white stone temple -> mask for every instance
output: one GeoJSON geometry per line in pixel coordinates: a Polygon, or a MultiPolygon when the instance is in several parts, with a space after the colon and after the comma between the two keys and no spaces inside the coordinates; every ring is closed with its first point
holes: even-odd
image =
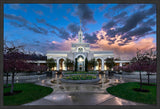
{"type": "Polygon", "coordinates": [[[80,29],[78,33],[78,42],[76,43],[72,43],[71,50],[69,51],[47,51],[47,55],[46,53],[47,59],[52,58],[56,60],[57,64],[57,66],[53,69],[58,70],[67,70],[67,69],[64,64],[65,59],[68,58],[74,61],[75,62],[76,57],[77,59],[78,64],[77,66],[78,71],[84,71],[85,69],[85,58],[87,57],[88,60],[92,60],[90,59],[95,58],[97,61],[97,66],[93,69],[96,70],[103,70],[101,71],[107,70],[107,66],[105,64],[105,59],[108,58],[114,58],[114,52],[112,51],[94,51],[90,50],[90,45],[89,43],[85,43],[83,40],[83,33],[81,29],[81,25],[80,24],[80,29]]]}

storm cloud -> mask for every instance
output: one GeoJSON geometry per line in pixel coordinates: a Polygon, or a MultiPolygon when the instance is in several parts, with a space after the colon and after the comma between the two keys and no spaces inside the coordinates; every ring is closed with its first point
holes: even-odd
{"type": "Polygon", "coordinates": [[[119,4],[115,6],[110,9],[117,10],[121,10],[126,8],[132,5],[130,4],[119,4]]]}
{"type": "Polygon", "coordinates": [[[152,30],[151,27],[140,27],[138,28],[134,29],[136,30],[130,31],[128,33],[122,37],[122,39],[126,38],[129,39],[129,37],[135,36],[137,41],[139,38],[140,37],[145,36],[143,35],[147,35],[145,34],[152,30]]]}
{"type": "Polygon", "coordinates": [[[97,35],[96,32],[94,32],[91,34],[85,33],[84,36],[85,36],[84,41],[85,39],[88,43],[92,43],[91,44],[96,42],[98,38],[97,39],[97,35]]]}
{"type": "MultiPolygon", "coordinates": [[[[155,14],[155,6],[153,5],[152,7],[147,10],[144,10],[136,12],[131,15],[127,17],[127,12],[123,11],[119,14],[113,17],[113,19],[106,23],[105,22],[101,29],[107,32],[108,40],[109,40],[117,35],[121,35],[122,36],[121,39],[125,39],[126,40],[122,43],[124,44],[119,44],[119,46],[122,46],[130,42],[131,41],[137,40],[141,37],[145,37],[143,36],[153,33],[152,28],[150,27],[155,26],[156,23],[154,19],[152,18],[148,19],[149,17],[147,16],[155,14]],[[123,23],[121,27],[115,27],[118,24],[123,21],[123,23]],[[111,29],[113,26],[114,28],[115,29],[111,29]],[[117,20],[117,19],[121,19],[122,20],[117,20]],[[122,19],[126,18],[125,19],[125,20],[122,19]]],[[[122,5],[121,9],[123,7],[122,5]]],[[[112,43],[114,43],[113,40],[112,43]]],[[[126,7],[128,7],[127,5],[126,7]]]]}
{"type": "Polygon", "coordinates": [[[26,24],[30,22],[28,21],[23,17],[21,16],[17,16],[13,14],[4,14],[4,17],[7,19],[14,20],[24,23],[22,24],[26,24]]]}
{"type": "Polygon", "coordinates": [[[92,11],[87,4],[80,4],[75,8],[75,12],[73,13],[74,15],[80,17],[78,18],[82,20],[82,24],[86,25],[88,23],[95,23],[96,21],[94,18],[93,14],[94,15],[93,9],[92,11]]]}
{"type": "Polygon", "coordinates": [[[110,22],[106,23],[103,24],[102,29],[107,30],[111,28],[115,25],[116,25],[116,21],[115,23],[112,19],[110,22]]]}
{"type": "Polygon", "coordinates": [[[75,37],[80,29],[80,26],[78,24],[74,23],[70,23],[67,27],[68,30],[72,33],[72,37],[75,37]]]}
{"type": "Polygon", "coordinates": [[[17,16],[13,14],[4,14],[4,16],[6,19],[15,20],[14,22],[12,21],[9,23],[14,26],[19,27],[27,28],[27,29],[32,31],[36,33],[45,34],[45,35],[49,33],[48,32],[45,28],[41,27],[37,26],[39,25],[33,24],[32,23],[28,21],[24,18],[21,16],[17,16]]]}
{"type": "Polygon", "coordinates": [[[138,12],[136,13],[135,13],[128,18],[125,23],[125,25],[121,28],[119,28],[118,32],[121,32],[123,35],[123,33],[131,30],[137,26],[137,24],[141,22],[146,16],[143,12],[138,12]]]}

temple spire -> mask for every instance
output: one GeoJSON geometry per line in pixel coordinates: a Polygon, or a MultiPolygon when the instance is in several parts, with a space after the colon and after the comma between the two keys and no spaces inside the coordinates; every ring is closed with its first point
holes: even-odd
{"type": "Polygon", "coordinates": [[[81,19],[80,22],[80,31],[79,29],[78,35],[79,43],[83,43],[83,33],[81,29],[81,19]]]}
{"type": "Polygon", "coordinates": [[[81,18],[80,20],[80,32],[81,30],[81,18]]]}

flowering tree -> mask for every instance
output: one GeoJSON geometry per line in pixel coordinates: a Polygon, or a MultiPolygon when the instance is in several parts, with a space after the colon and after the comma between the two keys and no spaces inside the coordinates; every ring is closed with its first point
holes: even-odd
{"type": "Polygon", "coordinates": [[[4,67],[5,71],[13,73],[12,74],[12,75],[11,89],[10,93],[13,93],[14,83],[14,79],[15,73],[20,71],[24,71],[25,67],[26,67],[25,62],[25,60],[23,58],[24,54],[20,52],[19,51],[19,47],[15,47],[15,46],[11,48],[8,48],[8,50],[4,55],[4,62],[5,60],[4,67]],[[8,68],[8,71],[7,70],[8,68]]]}
{"type": "Polygon", "coordinates": [[[151,48],[151,49],[147,51],[145,55],[146,65],[144,69],[144,71],[148,72],[147,73],[148,79],[148,86],[150,82],[150,74],[154,72],[156,72],[156,64],[157,66],[156,61],[156,55],[157,54],[153,53],[153,48],[151,48]]]}
{"type": "Polygon", "coordinates": [[[122,68],[119,66],[117,65],[113,67],[113,70],[118,72],[119,73],[122,68]]]}
{"type": "Polygon", "coordinates": [[[133,72],[134,71],[132,67],[132,64],[128,64],[128,65],[120,67],[120,69],[126,72],[133,72]]]}
{"type": "Polygon", "coordinates": [[[143,50],[138,50],[137,48],[137,53],[136,58],[135,56],[132,60],[131,69],[134,71],[138,71],[139,72],[140,80],[140,90],[142,90],[142,77],[141,72],[144,71],[152,71],[150,70],[155,71],[156,69],[156,61],[151,61],[149,57],[148,58],[148,53],[146,52],[141,51],[143,50]]]}
{"type": "Polygon", "coordinates": [[[47,70],[47,66],[45,65],[39,65],[41,66],[37,66],[37,71],[41,71],[39,72],[41,73],[47,70]]]}
{"type": "Polygon", "coordinates": [[[30,70],[30,71],[39,72],[41,73],[47,70],[48,67],[45,65],[39,65],[39,66],[35,64],[33,64],[30,70]]]}
{"type": "MultiPolygon", "coordinates": [[[[3,51],[4,55],[4,72],[8,72],[6,73],[10,72],[12,73],[11,88],[10,93],[13,94],[14,84],[14,79],[15,73],[29,70],[28,65],[27,61],[26,63],[25,54],[21,51],[23,51],[22,48],[23,50],[23,46],[16,46],[12,43],[11,42],[12,46],[13,47],[8,47],[5,43],[4,49],[4,53],[3,51]]],[[[7,80],[7,85],[8,83],[8,78],[7,80]]]]}
{"type": "Polygon", "coordinates": [[[4,70],[3,68],[4,72],[5,74],[6,72],[6,87],[8,87],[8,78],[9,74],[7,73],[11,72],[11,68],[9,63],[7,59],[4,59],[4,63],[3,61],[4,65],[4,70]]]}

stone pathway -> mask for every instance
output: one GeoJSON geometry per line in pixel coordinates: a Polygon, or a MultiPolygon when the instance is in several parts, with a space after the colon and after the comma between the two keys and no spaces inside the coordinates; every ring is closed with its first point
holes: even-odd
{"type": "MultiPolygon", "coordinates": [[[[33,102],[25,104],[23,105],[146,105],[144,104],[136,103],[131,101],[125,100],[114,96],[110,94],[106,91],[106,88],[110,86],[109,84],[114,84],[112,83],[98,84],[66,84],[58,82],[59,83],[52,84],[50,79],[46,79],[38,82],[36,84],[53,88],[54,90],[51,94],[33,102]]],[[[111,80],[110,82],[115,82],[115,80],[111,80]]],[[[120,81],[123,82],[125,81],[120,81]]]]}

